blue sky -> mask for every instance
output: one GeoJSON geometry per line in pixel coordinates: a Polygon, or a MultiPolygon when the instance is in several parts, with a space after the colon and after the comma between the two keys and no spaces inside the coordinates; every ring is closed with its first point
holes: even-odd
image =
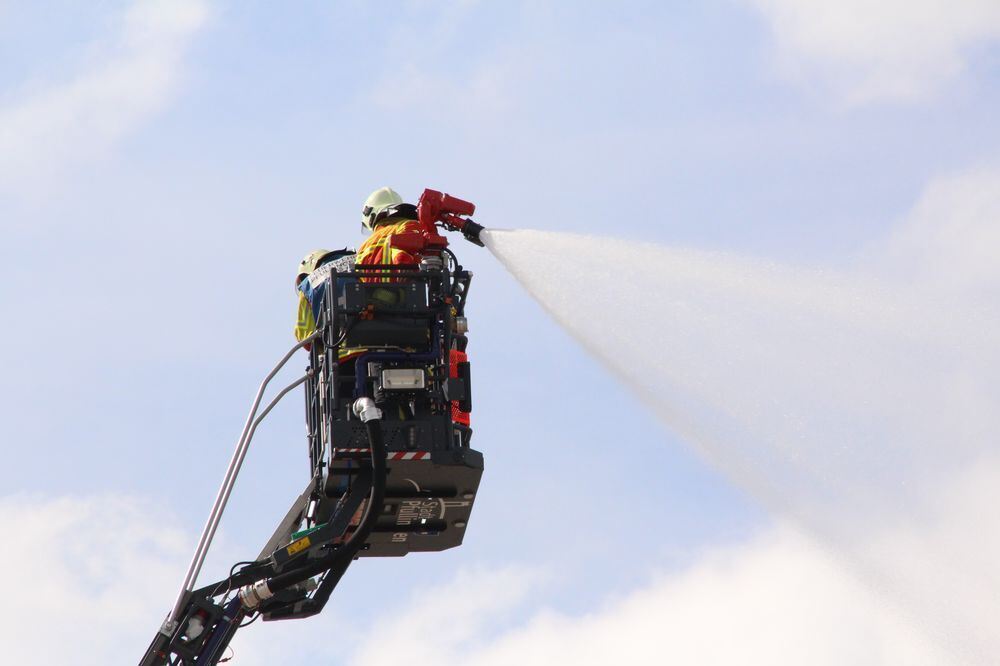
{"type": "MultiPolygon", "coordinates": [[[[851,267],[884,241],[940,178],[994,167],[1000,146],[999,13],[987,2],[916,1],[863,10],[863,4],[749,0],[742,2],[309,2],[278,12],[271,3],[179,1],[0,4],[0,291],[9,324],[0,335],[2,496],[9,524],[36,531],[55,505],[87,507],[60,537],[98,550],[137,523],[165,525],[149,568],[160,572],[142,602],[111,624],[129,655],[141,649],[171,601],[190,547],[207,513],[257,381],[292,342],[293,268],[308,249],[360,243],[358,211],[368,191],[388,183],[409,198],[431,186],[477,202],[479,222],[489,227],[569,231],[750,255],[796,265],[851,267]],[[81,537],[88,520],[121,527],[101,536],[81,537]],[[136,508],[122,524],[122,498],[136,508]]],[[[694,565],[712,548],[741,547],[772,526],[767,514],[647,414],[528,297],[486,250],[456,243],[461,260],[476,273],[470,305],[476,388],[475,445],[486,454],[487,473],[465,547],[444,555],[356,565],[324,616],[299,628],[255,627],[248,632],[299,641],[341,627],[360,631],[433,586],[541,571],[528,606],[576,617],[597,612],[657,578],[694,565]]],[[[307,479],[301,405],[293,396],[260,431],[226,521],[215,572],[255,551],[307,479]]],[[[98,561],[79,584],[98,591],[112,584],[98,561]]],[[[343,650],[319,663],[345,664],[361,658],[348,638],[343,650]]],[[[519,621],[514,611],[485,633],[492,638],[519,621]]]]}

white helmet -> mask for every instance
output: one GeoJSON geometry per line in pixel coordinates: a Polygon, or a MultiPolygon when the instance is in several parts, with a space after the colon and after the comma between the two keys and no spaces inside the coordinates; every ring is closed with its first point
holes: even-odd
{"type": "Polygon", "coordinates": [[[323,249],[318,249],[310,252],[303,258],[299,265],[295,282],[297,287],[299,283],[304,278],[314,271],[322,260],[333,252],[323,249]]]}
{"type": "Polygon", "coordinates": [[[364,228],[370,231],[374,228],[377,215],[387,208],[404,203],[402,197],[395,191],[388,187],[383,187],[374,191],[366,200],[362,212],[362,224],[364,228]]]}

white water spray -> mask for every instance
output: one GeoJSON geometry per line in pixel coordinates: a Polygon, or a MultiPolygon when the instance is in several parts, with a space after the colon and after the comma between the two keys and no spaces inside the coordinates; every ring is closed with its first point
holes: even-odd
{"type": "Polygon", "coordinates": [[[491,231],[484,235],[488,247],[557,321],[649,404],[659,417],[696,447],[705,458],[774,511],[804,527],[963,662],[989,664],[1000,651],[1000,516],[996,510],[1000,477],[1000,317],[993,303],[917,286],[895,287],[869,278],[793,268],[732,256],[567,234],[530,231],[491,231]]]}

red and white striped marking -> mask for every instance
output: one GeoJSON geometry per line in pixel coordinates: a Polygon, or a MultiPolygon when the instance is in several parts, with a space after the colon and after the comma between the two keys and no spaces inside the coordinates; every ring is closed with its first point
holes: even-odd
{"type": "MultiPolygon", "coordinates": [[[[432,453],[425,451],[401,451],[399,452],[389,452],[387,455],[387,460],[429,460],[432,453]]],[[[334,448],[334,457],[352,457],[362,455],[368,455],[371,450],[367,448],[334,448]]]]}
{"type": "Polygon", "coordinates": [[[411,452],[390,452],[387,457],[388,460],[422,460],[430,457],[430,452],[422,451],[415,451],[411,452]]]}

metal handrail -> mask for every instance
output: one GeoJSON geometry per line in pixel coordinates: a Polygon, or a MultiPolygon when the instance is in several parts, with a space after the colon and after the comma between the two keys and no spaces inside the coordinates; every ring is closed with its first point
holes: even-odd
{"type": "Polygon", "coordinates": [[[187,596],[193,588],[199,574],[238,475],[250,443],[257,426],[284,395],[307,379],[308,375],[303,376],[291,385],[282,390],[268,405],[260,416],[255,418],[265,390],[272,379],[284,366],[296,351],[319,338],[322,331],[317,331],[292,347],[262,381],[259,387],[221,485],[181,588],[172,610],[161,628],[161,633],[170,636],[181,618],[187,596]]]}

